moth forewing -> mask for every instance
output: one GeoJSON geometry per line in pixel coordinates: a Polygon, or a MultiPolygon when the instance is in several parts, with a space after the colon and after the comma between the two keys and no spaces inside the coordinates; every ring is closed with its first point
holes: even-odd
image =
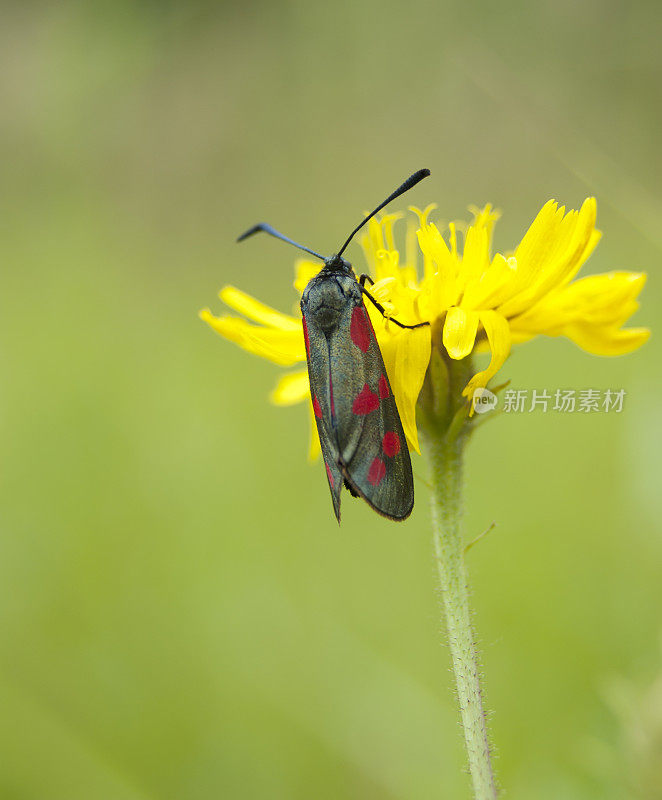
{"type": "Polygon", "coordinates": [[[333,389],[330,378],[330,354],[327,339],[314,314],[308,313],[306,304],[301,300],[302,318],[312,405],[335,513],[340,523],[340,496],[344,480],[339,465],[338,449],[335,435],[333,431],[334,405],[333,389]]]}
{"type": "Polygon", "coordinates": [[[340,491],[343,480],[378,512],[392,519],[405,519],[413,507],[413,480],[410,460],[403,429],[380,351],[364,304],[360,287],[352,275],[322,274],[312,280],[304,292],[301,303],[306,340],[311,395],[336,514],[339,518],[340,491]]]}
{"type": "MultiPolygon", "coordinates": [[[[348,483],[379,513],[394,520],[404,520],[411,512],[414,501],[414,488],[410,457],[401,421],[381,353],[364,304],[360,304],[352,313],[349,340],[360,356],[354,351],[353,356],[360,364],[360,379],[354,380],[348,388],[353,394],[351,409],[352,419],[360,418],[362,422],[358,443],[348,459],[341,461],[341,468],[348,483]],[[369,347],[362,352],[367,335],[369,347]]],[[[341,447],[341,459],[344,451],[341,447]]]]}

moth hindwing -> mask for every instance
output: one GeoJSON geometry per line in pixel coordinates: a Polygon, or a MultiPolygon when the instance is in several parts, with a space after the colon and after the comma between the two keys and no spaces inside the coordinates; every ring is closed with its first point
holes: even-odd
{"type": "Polygon", "coordinates": [[[410,458],[402,425],[383,360],[363,299],[361,287],[349,270],[323,270],[305,288],[301,302],[311,396],[336,517],[340,520],[340,496],[343,485],[382,515],[395,520],[405,519],[411,512],[414,500],[413,479],[410,458]]]}

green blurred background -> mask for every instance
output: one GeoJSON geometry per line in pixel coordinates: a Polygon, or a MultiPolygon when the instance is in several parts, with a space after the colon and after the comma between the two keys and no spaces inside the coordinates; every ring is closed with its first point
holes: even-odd
{"type": "MultiPolygon", "coordinates": [[[[335,523],[322,466],[306,463],[308,424],[305,408],[275,409],[265,400],[280,370],[225,343],[196,318],[199,307],[221,308],[215,292],[228,281],[286,311],[296,300],[291,284],[294,252],[266,238],[236,248],[234,237],[261,218],[324,252],[334,249],[361,213],[417,167],[434,173],[406,202],[439,203],[438,218],[465,218],[467,204],[492,202],[503,210],[495,246],[510,249],[550,196],[574,207],[595,193],[604,237],[586,270],[645,269],[651,274],[635,324],[660,327],[661,165],[662,6],[653,2],[319,2],[285,3],[5,3],[0,38],[2,178],[2,493],[0,553],[0,798],[15,800],[141,800],[148,798],[462,798],[468,785],[436,595],[425,486],[410,522],[393,525],[346,497],[342,528],[335,523]]],[[[499,524],[468,556],[499,777],[510,798],[662,798],[662,703],[659,692],[662,591],[660,349],[656,335],[640,352],[614,360],[588,356],[566,341],[539,340],[516,351],[501,373],[515,388],[626,388],[628,395],[622,415],[510,414],[484,427],[471,446],[468,464],[467,537],[499,524]]]]}

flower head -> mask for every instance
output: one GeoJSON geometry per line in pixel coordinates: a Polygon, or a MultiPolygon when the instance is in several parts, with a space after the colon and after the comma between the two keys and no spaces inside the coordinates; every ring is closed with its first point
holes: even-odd
{"type": "MultiPolygon", "coordinates": [[[[637,298],[647,278],[644,273],[616,271],[573,280],[601,238],[595,227],[596,201],[589,197],[578,211],[567,211],[552,200],[545,204],[512,254],[491,253],[492,228],[500,215],[489,206],[472,210],[474,219],[467,227],[451,221],[444,235],[428,218],[434,205],[422,211],[414,208],[408,221],[404,259],[394,240],[394,225],[403,215],[389,214],[371,220],[361,241],[369,270],[375,280],[370,292],[385,308],[387,318],[367,303],[409,444],[419,451],[415,408],[434,346],[450,360],[466,360],[474,351],[489,348],[491,357],[488,367],[472,376],[461,393],[467,398],[488,384],[507,359],[512,346],[540,335],[567,337],[589,353],[612,356],[627,353],[642,345],[650,335],[646,328],[622,328],[638,307],[637,298]],[[405,331],[388,321],[390,316],[408,325],[428,321],[432,326],[405,331]],[[464,245],[460,253],[457,234],[464,229],[464,245]]],[[[276,311],[229,285],[219,292],[224,303],[245,317],[215,316],[206,308],[199,315],[215,330],[238,345],[283,367],[306,363],[301,318],[276,311]]],[[[288,405],[308,400],[312,423],[311,458],[319,451],[306,368],[282,375],[270,397],[275,404],[288,405]]],[[[319,269],[318,262],[298,260],[294,287],[300,294],[319,269]]]]}

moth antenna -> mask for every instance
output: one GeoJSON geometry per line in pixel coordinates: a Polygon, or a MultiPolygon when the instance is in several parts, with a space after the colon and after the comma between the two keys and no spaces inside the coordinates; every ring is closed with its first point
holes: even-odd
{"type": "Polygon", "coordinates": [[[258,232],[264,232],[274,237],[292,245],[324,261],[325,261],[325,257],[318,253],[298,243],[279,232],[271,226],[265,223],[258,223],[238,237],[236,241],[239,242],[243,241],[258,232]]]}
{"type": "Polygon", "coordinates": [[[356,233],[376,214],[389,203],[412,188],[423,179],[431,174],[429,169],[420,169],[412,175],[359,224],[352,232],[347,239],[338,253],[340,257],[356,233]]]}

